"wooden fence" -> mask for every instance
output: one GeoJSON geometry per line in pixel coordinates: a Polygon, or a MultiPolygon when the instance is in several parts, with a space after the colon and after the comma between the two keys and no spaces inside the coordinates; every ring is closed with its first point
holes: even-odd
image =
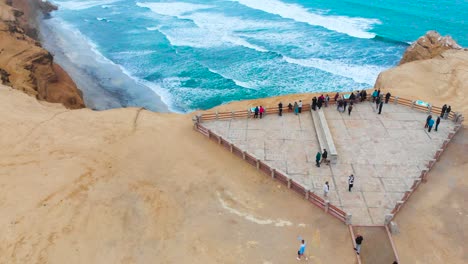
{"type": "MultiPolygon", "coordinates": [[[[207,121],[212,120],[217,120],[239,118],[249,118],[253,116],[253,113],[249,110],[239,110],[235,111],[227,112],[223,112],[205,113],[197,116],[199,122],[207,121]]],[[[416,104],[414,101],[408,99],[391,96],[389,102],[396,104],[403,105],[422,112],[431,113],[436,115],[440,115],[443,107],[433,106],[428,107],[416,104]]],[[[279,106],[265,106],[265,114],[279,114],[279,106]]],[[[456,121],[459,123],[463,123],[463,118],[460,114],[459,120],[455,120],[458,114],[452,110],[449,114],[448,119],[456,121]]],[[[306,111],[310,110],[311,104],[303,104],[302,110],[306,111]]],[[[289,112],[287,106],[283,106],[283,113],[289,112]]],[[[332,98],[328,104],[334,105],[336,103],[332,98]]],[[[368,101],[372,99],[369,95],[367,98],[368,101]]]]}

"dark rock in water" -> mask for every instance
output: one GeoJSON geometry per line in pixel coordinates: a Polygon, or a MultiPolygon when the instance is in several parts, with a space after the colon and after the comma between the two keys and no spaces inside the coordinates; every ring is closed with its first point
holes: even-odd
{"type": "Polygon", "coordinates": [[[430,59],[441,55],[444,51],[452,49],[461,49],[463,48],[459,45],[449,36],[442,37],[438,32],[434,31],[428,31],[425,35],[421,37],[409,47],[408,47],[403,56],[399,64],[402,64],[413,61],[430,59]]]}

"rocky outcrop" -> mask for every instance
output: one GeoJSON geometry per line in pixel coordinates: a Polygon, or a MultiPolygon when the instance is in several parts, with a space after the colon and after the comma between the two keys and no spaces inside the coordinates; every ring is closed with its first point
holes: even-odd
{"type": "Polygon", "coordinates": [[[462,50],[452,49],[445,51],[440,55],[430,59],[415,61],[398,66],[380,73],[375,84],[375,88],[385,91],[389,91],[393,94],[404,98],[424,100],[437,106],[441,106],[449,103],[454,111],[461,112],[466,116],[468,115],[468,77],[468,50],[462,50]]]}
{"type": "MultiPolygon", "coordinates": [[[[52,55],[47,51],[41,47],[39,42],[27,35],[24,29],[26,21],[24,18],[26,13],[21,10],[14,8],[16,1],[10,2],[4,0],[0,0],[0,59],[1,79],[5,84],[7,79],[9,84],[14,88],[36,97],[37,99],[55,103],[61,103],[68,108],[75,109],[85,107],[81,92],[76,86],[70,77],[58,65],[54,64],[52,55]]],[[[32,12],[29,8],[26,12],[32,12]]]]}
{"type": "Polygon", "coordinates": [[[460,46],[449,36],[442,37],[438,32],[434,31],[428,31],[425,35],[421,37],[409,47],[408,47],[403,56],[399,64],[402,64],[413,61],[420,60],[430,59],[435,57],[441,55],[444,51],[452,49],[462,49],[462,47],[460,46]]]}

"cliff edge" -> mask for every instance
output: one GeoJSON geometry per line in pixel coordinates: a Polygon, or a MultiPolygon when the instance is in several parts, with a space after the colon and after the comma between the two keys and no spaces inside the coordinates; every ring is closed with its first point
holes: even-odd
{"type": "Polygon", "coordinates": [[[450,104],[455,111],[462,112],[466,117],[468,114],[468,50],[450,49],[431,59],[420,60],[407,63],[385,71],[379,74],[374,87],[378,89],[390,90],[392,94],[411,99],[420,99],[439,106],[446,104],[450,104]]]}
{"type": "Polygon", "coordinates": [[[459,50],[463,48],[459,45],[449,36],[442,37],[438,32],[434,31],[428,31],[425,35],[421,37],[409,47],[408,47],[403,56],[399,64],[402,65],[402,64],[414,61],[419,60],[431,59],[440,55],[447,50],[455,49],[459,50]]]}
{"type": "Polygon", "coordinates": [[[1,82],[35,97],[38,99],[54,103],[60,103],[71,109],[76,109],[85,107],[81,91],[76,86],[68,74],[59,66],[53,62],[53,56],[47,51],[41,47],[39,42],[30,37],[34,35],[34,30],[29,25],[33,10],[28,1],[22,1],[0,0],[0,80],[1,82]],[[23,7],[27,15],[21,10],[13,6],[23,7]]]}

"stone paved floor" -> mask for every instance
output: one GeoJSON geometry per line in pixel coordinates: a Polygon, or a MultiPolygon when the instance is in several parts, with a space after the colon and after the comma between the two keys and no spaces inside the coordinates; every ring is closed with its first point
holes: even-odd
{"type": "Polygon", "coordinates": [[[351,115],[339,113],[334,106],[325,109],[325,113],[338,153],[338,163],[330,166],[322,165],[319,169],[315,165],[315,156],[319,148],[314,126],[310,112],[304,112],[297,116],[287,112],[281,117],[269,114],[262,119],[236,119],[205,122],[205,126],[277,169],[281,170],[322,197],[323,182],[330,181],[330,202],[353,215],[353,224],[363,225],[372,224],[383,224],[384,216],[392,210],[396,203],[411,186],[427,162],[441,146],[443,141],[454,126],[453,122],[444,120],[440,123],[439,132],[429,132],[423,129],[427,114],[399,105],[385,104],[381,116],[374,111],[374,104],[366,102],[355,106],[351,115]],[[347,179],[352,172],[356,178],[352,193],[347,191],[347,179]]]}

